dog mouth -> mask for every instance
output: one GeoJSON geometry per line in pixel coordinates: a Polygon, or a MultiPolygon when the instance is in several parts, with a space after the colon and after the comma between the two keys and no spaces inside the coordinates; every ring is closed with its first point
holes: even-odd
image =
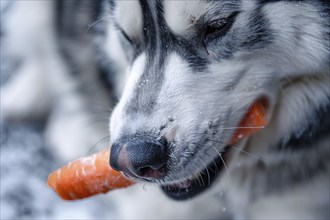
{"type": "Polygon", "coordinates": [[[211,163],[206,166],[206,168],[200,171],[193,177],[183,181],[177,183],[171,184],[162,185],[161,187],[167,196],[173,199],[178,200],[184,200],[192,198],[201,193],[210,187],[215,181],[225,165],[225,159],[227,154],[229,150],[229,146],[227,146],[222,154],[215,158],[211,163]]]}
{"type": "Polygon", "coordinates": [[[177,200],[183,200],[191,198],[199,194],[204,191],[212,185],[222,170],[229,156],[230,146],[231,146],[240,141],[241,138],[248,136],[258,131],[263,128],[267,123],[266,116],[267,102],[262,99],[250,106],[245,115],[238,126],[237,129],[233,134],[227,146],[222,153],[217,157],[201,171],[197,174],[195,178],[191,178],[177,183],[165,185],[162,186],[163,191],[171,198],[177,200]]]}

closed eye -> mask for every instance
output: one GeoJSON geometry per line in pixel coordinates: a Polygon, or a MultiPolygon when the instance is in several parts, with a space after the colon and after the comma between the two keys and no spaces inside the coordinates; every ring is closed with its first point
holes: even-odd
{"type": "Polygon", "coordinates": [[[115,25],[117,29],[125,39],[126,41],[132,45],[134,45],[132,40],[121,27],[117,24],[115,24],[115,25]]]}
{"type": "Polygon", "coordinates": [[[125,39],[131,44],[133,45],[133,42],[123,30],[120,30],[125,39]]]}
{"type": "Polygon", "coordinates": [[[204,44],[207,44],[209,40],[210,41],[216,38],[218,38],[224,36],[230,29],[233,24],[238,13],[239,12],[236,12],[234,13],[225,19],[217,20],[209,23],[206,27],[204,31],[204,44]]]}

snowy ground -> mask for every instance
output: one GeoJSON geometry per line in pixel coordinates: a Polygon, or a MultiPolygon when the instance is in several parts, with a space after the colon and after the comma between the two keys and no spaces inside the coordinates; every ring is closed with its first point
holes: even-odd
{"type": "Polygon", "coordinates": [[[116,217],[114,210],[110,210],[112,206],[106,196],[100,196],[85,200],[76,202],[66,202],[57,197],[54,192],[47,187],[46,180],[49,172],[61,165],[52,158],[50,151],[43,145],[42,136],[42,127],[33,125],[9,124],[1,123],[1,207],[0,211],[1,215],[1,219],[93,219],[108,219],[116,217]]]}

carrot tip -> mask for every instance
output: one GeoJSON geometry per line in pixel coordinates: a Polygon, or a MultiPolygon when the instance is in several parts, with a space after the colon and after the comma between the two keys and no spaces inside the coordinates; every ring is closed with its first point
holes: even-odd
{"type": "Polygon", "coordinates": [[[82,199],[103,193],[106,193],[111,190],[118,188],[125,188],[135,183],[133,181],[128,179],[121,173],[112,169],[109,164],[109,149],[108,149],[90,156],[78,159],[66,165],[51,173],[48,177],[47,183],[63,200],[73,200],[82,199]]]}
{"type": "Polygon", "coordinates": [[[57,187],[57,182],[56,184],[57,180],[56,173],[54,172],[52,173],[48,176],[47,183],[47,185],[51,188],[56,189],[57,187]]]}

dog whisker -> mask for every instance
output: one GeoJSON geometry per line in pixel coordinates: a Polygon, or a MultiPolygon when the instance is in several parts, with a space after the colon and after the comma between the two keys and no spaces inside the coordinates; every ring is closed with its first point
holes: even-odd
{"type": "MultiPolygon", "coordinates": [[[[256,155],[253,154],[243,150],[233,145],[230,145],[230,147],[232,147],[236,149],[237,150],[238,150],[243,153],[257,160],[261,160],[261,161],[265,162],[260,156],[256,155]]],[[[217,143],[224,144],[223,142],[209,139],[209,141],[217,143]]]]}
{"type": "MultiPolygon", "coordinates": [[[[205,186],[205,185],[202,175],[203,173],[204,175],[206,174],[202,171],[201,171],[197,174],[196,174],[195,178],[193,178],[195,182],[198,181],[198,184],[201,186],[205,186]]],[[[193,163],[189,164],[194,167],[194,170],[200,170],[200,168],[196,165],[198,164],[193,163]]]]}
{"type": "Polygon", "coordinates": [[[94,107],[90,109],[90,111],[94,117],[92,117],[92,118],[88,123],[89,126],[93,124],[100,123],[108,122],[109,120],[109,118],[113,110],[113,108],[109,108],[109,107],[98,104],[96,105],[94,105],[94,107]]]}
{"type": "Polygon", "coordinates": [[[235,146],[231,145],[230,147],[232,147],[249,156],[256,159],[256,160],[260,160],[264,162],[267,162],[265,161],[261,158],[261,157],[250,153],[239,148],[235,146]]]}
{"type": "Polygon", "coordinates": [[[89,155],[98,145],[102,143],[109,142],[110,140],[110,136],[107,136],[103,138],[97,142],[90,148],[86,154],[87,155],[89,155]]]}
{"type": "Polygon", "coordinates": [[[207,174],[208,178],[208,184],[209,186],[211,182],[211,178],[208,168],[202,159],[198,157],[198,158],[206,169],[207,174]]]}
{"type": "Polygon", "coordinates": [[[199,174],[197,179],[198,181],[200,186],[205,186],[205,184],[202,176],[200,175],[199,174]]]}
{"type": "Polygon", "coordinates": [[[220,158],[221,159],[223,163],[227,173],[229,177],[230,178],[231,178],[228,168],[221,154],[219,154],[220,158]]]}
{"type": "Polygon", "coordinates": [[[87,126],[91,126],[95,124],[102,123],[107,123],[109,119],[109,117],[101,116],[97,116],[90,120],[89,121],[87,124],[87,126]]]}
{"type": "MultiPolygon", "coordinates": [[[[206,184],[205,183],[202,175],[205,175],[205,172],[204,171],[200,171],[197,176],[197,180],[198,180],[200,186],[205,186],[206,184]]],[[[194,167],[199,168],[197,166],[194,167]]]]}
{"type": "Polygon", "coordinates": [[[217,150],[215,146],[212,144],[211,145],[216,152],[219,156],[224,166],[229,177],[231,177],[229,173],[228,167],[227,166],[223,158],[221,152],[220,154],[219,150],[217,150]]]}
{"type": "Polygon", "coordinates": [[[241,129],[252,129],[259,128],[261,129],[265,127],[266,126],[243,126],[241,127],[223,127],[215,130],[218,130],[216,131],[221,130],[226,130],[241,129]]]}
{"type": "Polygon", "coordinates": [[[106,20],[110,20],[111,17],[110,16],[106,16],[104,17],[99,19],[95,21],[89,25],[88,26],[85,31],[83,35],[83,36],[87,36],[86,35],[91,29],[92,28],[97,24],[101,22],[102,21],[106,20]]]}

